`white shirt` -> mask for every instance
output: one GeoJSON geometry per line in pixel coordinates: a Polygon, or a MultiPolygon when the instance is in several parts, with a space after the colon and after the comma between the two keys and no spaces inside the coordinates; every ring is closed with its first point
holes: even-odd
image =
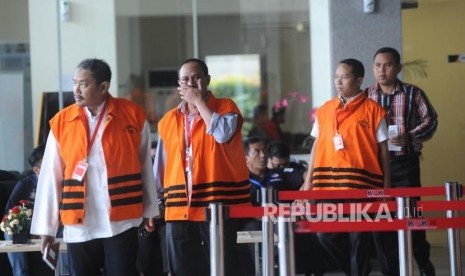
{"type": "MultiPolygon", "coordinates": [[[[132,227],[137,227],[142,222],[142,218],[110,222],[110,200],[108,192],[107,169],[101,140],[105,124],[101,124],[98,131],[93,145],[88,157],[89,166],[86,173],[87,179],[85,205],[84,204],[85,216],[83,224],[65,225],[63,238],[65,242],[82,242],[94,239],[111,237],[123,232],[132,227]]],[[[65,165],[59,154],[59,146],[51,130],[47,142],[39,178],[31,229],[31,234],[55,236],[59,225],[59,206],[62,189],[63,173],[65,165]]],[[[150,151],[150,130],[146,121],[142,132],[139,159],[141,163],[141,169],[143,188],[143,217],[149,218],[159,215],[150,151]]],[[[98,116],[91,116],[90,112],[85,108],[91,134],[94,130],[98,120],[98,116]]],[[[100,112],[104,104],[99,107],[100,112]]]]}

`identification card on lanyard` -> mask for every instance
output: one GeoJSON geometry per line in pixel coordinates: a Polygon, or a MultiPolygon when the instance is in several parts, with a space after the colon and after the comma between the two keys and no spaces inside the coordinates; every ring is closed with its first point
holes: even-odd
{"type": "Polygon", "coordinates": [[[72,177],[74,179],[81,182],[82,181],[84,177],[88,167],[88,163],[84,160],[78,162],[73,172],[72,177]]]}
{"type": "Polygon", "coordinates": [[[336,151],[343,149],[344,149],[344,146],[342,137],[337,131],[333,139],[334,145],[336,151]]]}
{"type": "MultiPolygon", "coordinates": [[[[75,167],[72,176],[72,178],[76,180],[81,182],[84,178],[89,165],[86,157],[86,159],[79,161],[75,167]]],[[[88,137],[89,141],[87,151],[87,156],[89,156],[91,148],[92,148],[94,142],[102,120],[105,115],[106,110],[108,101],[107,99],[100,113],[98,121],[90,139],[89,138],[90,134],[88,137]]]]}
{"type": "Polygon", "coordinates": [[[193,117],[191,121],[187,112],[184,117],[185,131],[185,142],[186,146],[185,155],[185,172],[191,172],[193,164],[192,155],[192,129],[195,122],[195,117],[194,119],[193,117]]]}

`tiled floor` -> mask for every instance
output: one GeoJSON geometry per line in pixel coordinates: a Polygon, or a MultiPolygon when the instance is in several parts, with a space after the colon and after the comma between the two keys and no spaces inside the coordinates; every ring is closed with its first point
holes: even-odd
{"type": "MultiPolygon", "coordinates": [[[[449,253],[447,247],[431,247],[431,262],[435,265],[436,271],[436,276],[450,276],[449,259],[449,253]]],[[[462,261],[462,274],[465,275],[465,247],[462,247],[461,253],[462,261]]],[[[344,276],[345,274],[338,272],[333,272],[329,273],[325,273],[325,276],[344,276]]],[[[382,276],[379,270],[373,270],[370,276],[382,276]]],[[[419,275],[418,268],[415,263],[413,267],[415,276],[419,275]]]]}

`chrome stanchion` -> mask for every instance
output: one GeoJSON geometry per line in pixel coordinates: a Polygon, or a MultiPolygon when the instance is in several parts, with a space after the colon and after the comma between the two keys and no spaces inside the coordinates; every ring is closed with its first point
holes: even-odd
{"type": "MultiPolygon", "coordinates": [[[[448,238],[449,259],[450,269],[450,276],[462,276],[461,253],[460,230],[461,229],[447,228],[448,238]]],[[[445,185],[446,193],[446,197],[447,201],[456,201],[460,196],[460,191],[461,185],[457,182],[446,182],[445,185]]],[[[447,218],[453,218],[458,217],[458,211],[451,210],[447,210],[447,218]]]]}
{"type": "Polygon", "coordinates": [[[278,237],[279,260],[279,267],[280,275],[295,276],[295,267],[294,244],[294,236],[291,219],[282,215],[278,216],[278,231],[279,239],[278,237]]]}
{"type": "MultiPolygon", "coordinates": [[[[412,253],[411,230],[398,230],[399,266],[399,271],[401,276],[412,276],[413,274],[412,253]]],[[[408,216],[405,215],[404,211],[409,210],[410,206],[409,202],[409,198],[399,197],[396,198],[397,206],[397,219],[404,219],[408,216]]],[[[411,212],[406,212],[408,214],[411,212]]]]}
{"type": "Polygon", "coordinates": [[[210,226],[209,224],[210,232],[210,265],[211,275],[224,276],[224,248],[223,225],[223,207],[221,203],[209,203],[210,213],[210,226]]]}
{"type": "MultiPolygon", "coordinates": [[[[265,214],[262,218],[262,276],[274,276],[274,231],[273,222],[271,218],[265,214]]],[[[270,187],[266,188],[261,188],[261,198],[262,206],[265,207],[269,204],[274,204],[273,199],[273,189],[270,187]]]]}

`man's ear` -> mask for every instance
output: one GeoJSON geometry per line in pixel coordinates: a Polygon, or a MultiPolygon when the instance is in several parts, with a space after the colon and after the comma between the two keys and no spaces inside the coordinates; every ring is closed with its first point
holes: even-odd
{"type": "Polygon", "coordinates": [[[100,84],[100,89],[99,89],[102,94],[108,92],[110,84],[109,82],[105,81],[100,84]]]}
{"type": "Polygon", "coordinates": [[[361,87],[362,84],[364,79],[363,77],[358,77],[356,80],[357,86],[360,87],[361,87]]]}

